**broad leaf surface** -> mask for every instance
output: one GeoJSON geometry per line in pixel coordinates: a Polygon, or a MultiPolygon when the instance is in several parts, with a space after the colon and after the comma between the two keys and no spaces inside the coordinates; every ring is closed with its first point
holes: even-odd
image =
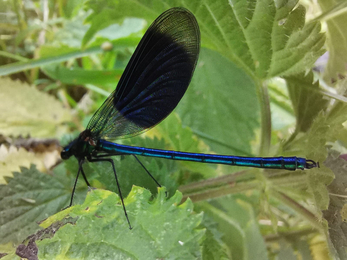
{"type": "Polygon", "coordinates": [[[125,204],[133,229],[129,230],[119,198],[115,193],[103,190],[94,190],[88,193],[85,203],[65,210],[49,218],[40,225],[49,232],[53,223],[65,221],[51,238],[37,241],[39,252],[39,259],[51,259],[55,258],[68,259],[158,259],[194,259],[199,258],[200,252],[199,242],[205,231],[196,229],[200,222],[202,216],[193,213],[193,204],[189,200],[179,206],[182,196],[179,192],[169,199],[165,198],[165,192],[162,188],[154,200],[150,201],[151,193],[147,190],[135,186],[125,200],[125,204]]]}
{"type": "Polygon", "coordinates": [[[52,96],[39,91],[35,88],[27,85],[18,81],[13,81],[7,78],[2,78],[0,81],[0,111],[0,134],[15,136],[23,135],[21,136],[44,137],[50,137],[59,135],[63,129],[62,123],[71,121],[71,116],[67,110],[63,108],[62,104],[52,96]]]}
{"type": "Polygon", "coordinates": [[[223,240],[228,247],[231,253],[232,259],[245,259],[243,260],[252,259],[268,259],[265,244],[262,239],[257,220],[252,209],[251,205],[244,201],[234,199],[231,197],[223,198],[216,200],[210,204],[204,203],[199,204],[206,214],[217,222],[220,230],[224,232],[223,240]]]}
{"type": "MultiPolygon", "coordinates": [[[[335,179],[328,187],[330,195],[330,201],[328,209],[323,212],[324,218],[328,221],[329,229],[329,234],[330,240],[334,248],[331,252],[336,252],[336,253],[340,259],[346,259],[347,255],[346,251],[347,245],[347,222],[346,224],[347,216],[347,205],[345,202],[344,196],[346,196],[346,187],[347,180],[346,175],[344,170],[347,166],[347,163],[345,159],[339,158],[339,154],[333,150],[327,159],[326,164],[328,167],[332,169],[335,175],[335,179]]],[[[346,159],[346,155],[341,155],[344,156],[346,159]]]]}
{"type": "Polygon", "coordinates": [[[10,241],[17,244],[26,238],[30,234],[36,231],[39,227],[37,222],[42,220],[57,212],[68,205],[71,194],[72,181],[70,177],[61,172],[54,176],[47,175],[40,172],[32,165],[29,169],[21,167],[21,173],[17,172],[13,173],[13,178],[6,177],[7,185],[2,184],[0,188],[0,243],[3,244],[10,241]]]}
{"type": "Polygon", "coordinates": [[[305,11],[302,6],[297,6],[298,1],[278,1],[270,0],[260,1],[252,0],[244,1],[216,2],[212,0],[206,1],[202,4],[198,1],[184,2],[180,0],[172,1],[133,1],[130,6],[125,0],[115,2],[110,0],[103,1],[89,1],[88,6],[94,11],[86,20],[92,24],[83,41],[86,44],[97,31],[128,16],[140,17],[152,22],[158,14],[174,6],[183,6],[190,10],[196,17],[201,28],[202,44],[223,54],[250,74],[256,75],[259,79],[282,75],[291,75],[302,71],[313,64],[318,57],[322,54],[321,49],[324,43],[325,38],[320,32],[320,23],[313,23],[304,27],[305,11]]]}
{"type": "Polygon", "coordinates": [[[331,18],[327,20],[327,33],[329,37],[327,39],[327,48],[329,52],[329,58],[327,66],[325,69],[324,73],[327,80],[329,83],[333,79],[337,80],[340,75],[346,75],[347,67],[346,69],[347,59],[347,27],[345,26],[347,23],[347,18],[346,11],[347,3],[342,0],[319,0],[318,2],[323,12],[322,16],[330,16],[331,18]]]}
{"type": "Polygon", "coordinates": [[[251,79],[242,71],[224,57],[214,51],[202,49],[198,64],[191,84],[176,110],[182,118],[183,125],[189,126],[198,137],[211,147],[211,150],[219,154],[251,155],[251,150],[250,143],[254,136],[254,132],[258,125],[259,109],[255,87],[251,79]]]}
{"type": "MultiPolygon", "coordinates": [[[[181,151],[195,153],[209,153],[211,152],[205,144],[194,135],[191,128],[187,126],[183,127],[182,123],[176,113],[172,113],[155,128],[153,132],[159,133],[165,140],[167,144],[165,146],[168,150],[181,151]]],[[[207,164],[194,162],[182,161],[178,161],[179,164],[184,171],[188,170],[194,173],[198,173],[205,178],[212,177],[216,174],[214,168],[207,164]]],[[[161,148],[159,147],[152,147],[155,148],[161,148]]],[[[184,104],[183,102],[180,104],[184,104]]]]}

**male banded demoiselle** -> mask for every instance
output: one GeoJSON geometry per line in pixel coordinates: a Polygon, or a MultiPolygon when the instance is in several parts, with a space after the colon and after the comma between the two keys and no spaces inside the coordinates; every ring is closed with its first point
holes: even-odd
{"type": "MultiPolygon", "coordinates": [[[[130,60],[116,88],[92,117],[86,129],[78,137],[65,147],[61,153],[62,160],[75,156],[79,163],[79,168],[73,189],[70,203],[70,207],[80,172],[89,187],[82,165],[85,159],[91,162],[98,162],[105,161],[111,163],[125,215],[131,229],[131,225],[125,207],[113,160],[105,157],[120,155],[133,155],[142,166],[136,155],[156,157],[170,159],[253,167],[291,170],[302,169],[308,169],[319,166],[316,162],[297,157],[280,157],[262,158],[180,152],[122,145],[107,141],[114,139],[134,136],[148,130],[160,122],[170,114],[182,98],[190,82],[198,60],[200,45],[200,33],[198,24],[193,14],[184,8],[172,8],[161,14],[150,26],[141,40],[130,60]]],[[[152,179],[160,186],[151,174],[144,168],[152,179]]]]}

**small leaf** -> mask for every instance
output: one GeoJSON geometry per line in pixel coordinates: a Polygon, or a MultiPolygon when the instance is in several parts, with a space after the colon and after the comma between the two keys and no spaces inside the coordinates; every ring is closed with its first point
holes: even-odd
{"type": "Polygon", "coordinates": [[[329,52],[329,58],[327,66],[324,72],[324,76],[329,83],[334,79],[336,80],[340,75],[346,75],[347,69],[346,65],[347,63],[347,27],[344,25],[347,24],[347,19],[346,10],[347,4],[345,1],[327,0],[319,0],[318,2],[323,12],[321,16],[324,20],[324,16],[330,17],[326,20],[327,28],[327,32],[329,36],[327,39],[327,48],[329,52]]]}
{"type": "Polygon", "coordinates": [[[242,200],[236,199],[231,196],[223,198],[215,200],[210,204],[206,202],[199,204],[206,214],[217,222],[220,230],[222,230],[224,235],[223,238],[224,243],[228,246],[232,256],[232,258],[243,260],[251,259],[266,260],[268,259],[267,254],[266,247],[260,232],[258,221],[254,213],[252,206],[247,202],[242,200]]]}
{"type": "Polygon", "coordinates": [[[342,103],[336,103],[336,105],[327,113],[322,112],[315,118],[309,131],[303,136],[295,141],[293,148],[299,147],[301,153],[306,155],[307,158],[320,162],[322,168],[316,168],[312,169],[306,173],[307,178],[307,182],[309,186],[309,192],[312,194],[317,214],[322,210],[327,209],[329,204],[329,198],[326,186],[332,182],[334,178],[334,173],[323,164],[327,157],[326,143],[330,142],[332,143],[338,140],[346,141],[347,131],[342,124],[346,121],[347,105],[342,103]]]}
{"type": "Polygon", "coordinates": [[[63,126],[58,126],[67,121],[71,121],[71,116],[69,112],[62,107],[61,103],[48,94],[40,92],[36,89],[18,81],[13,81],[8,78],[2,78],[0,81],[0,111],[0,132],[4,135],[18,136],[20,135],[25,136],[29,135],[33,137],[49,137],[58,135],[62,130],[63,126]]]}
{"type": "Polygon", "coordinates": [[[319,81],[313,82],[313,73],[311,72],[306,75],[302,73],[296,76],[286,77],[290,98],[291,98],[297,121],[296,125],[297,131],[306,132],[310,127],[314,119],[320,111],[325,110],[329,100],[323,98],[323,95],[319,91],[319,81]]]}
{"type": "Polygon", "coordinates": [[[51,238],[36,242],[39,249],[39,259],[54,259],[58,257],[66,259],[195,259],[199,258],[200,252],[199,242],[205,231],[196,229],[200,222],[202,215],[193,214],[193,204],[189,200],[178,206],[183,196],[178,192],[169,199],[165,198],[165,189],[159,189],[158,197],[150,201],[151,193],[145,189],[134,186],[128,197],[124,201],[133,229],[129,230],[119,198],[115,193],[103,190],[94,190],[88,193],[85,203],[65,210],[49,218],[40,225],[49,232],[52,224],[66,220],[64,225],[61,225],[51,238]]]}
{"type": "Polygon", "coordinates": [[[4,178],[6,176],[13,177],[12,171],[20,171],[20,166],[28,167],[32,164],[35,164],[37,168],[41,171],[45,171],[52,166],[57,162],[58,153],[56,150],[50,153],[35,153],[29,152],[23,148],[18,148],[11,146],[7,149],[5,145],[0,145],[0,184],[5,184],[6,182],[4,178]]]}
{"type": "Polygon", "coordinates": [[[223,235],[219,230],[218,232],[218,224],[205,214],[203,220],[203,225],[206,230],[205,239],[203,242],[203,250],[202,252],[203,258],[201,259],[206,260],[224,260],[231,259],[231,256],[229,251],[228,253],[228,248],[226,244],[222,241],[223,235]]]}

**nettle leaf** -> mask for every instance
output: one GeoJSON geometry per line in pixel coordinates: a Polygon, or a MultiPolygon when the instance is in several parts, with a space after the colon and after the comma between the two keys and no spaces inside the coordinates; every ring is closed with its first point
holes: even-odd
{"type": "Polygon", "coordinates": [[[347,255],[346,256],[347,240],[347,222],[346,224],[347,216],[347,205],[345,201],[345,197],[347,196],[346,189],[347,180],[346,171],[347,163],[345,159],[340,158],[338,153],[335,151],[331,151],[325,163],[335,174],[335,179],[328,187],[330,195],[330,200],[328,209],[323,212],[324,218],[328,221],[329,229],[329,233],[330,240],[335,250],[330,250],[331,252],[335,252],[339,255],[339,259],[345,259],[347,255]]]}
{"type": "Polygon", "coordinates": [[[204,214],[204,216],[202,224],[206,230],[205,238],[202,245],[202,252],[203,258],[201,259],[208,260],[222,260],[231,259],[231,254],[228,249],[228,247],[223,241],[223,235],[218,229],[218,223],[211,219],[208,215],[204,214]]]}
{"type": "Polygon", "coordinates": [[[341,75],[339,74],[346,75],[347,53],[347,29],[345,25],[347,22],[346,8],[347,4],[345,1],[327,0],[318,0],[319,4],[323,12],[321,16],[323,19],[327,17],[326,23],[327,25],[327,33],[329,36],[327,39],[327,48],[329,52],[329,58],[327,66],[324,71],[324,75],[329,83],[332,79],[337,79],[337,77],[341,75]]]}
{"type": "Polygon", "coordinates": [[[176,110],[182,119],[183,125],[188,126],[192,129],[193,133],[203,140],[215,152],[219,154],[228,154],[249,155],[252,153],[250,143],[254,138],[254,131],[259,127],[259,104],[256,93],[256,88],[251,78],[242,70],[233,63],[215,51],[206,49],[202,49],[200,55],[198,64],[192,81],[185,95],[176,110]]]}
{"type": "Polygon", "coordinates": [[[324,166],[324,162],[328,156],[326,147],[326,143],[330,142],[332,143],[338,140],[341,140],[347,142],[347,131],[342,124],[346,121],[347,109],[347,105],[342,103],[337,103],[329,113],[321,112],[314,120],[310,129],[305,136],[303,136],[294,142],[294,148],[299,147],[303,154],[304,154],[308,157],[320,162],[321,167],[312,169],[306,173],[309,190],[313,197],[314,203],[316,207],[317,213],[328,208],[329,200],[328,192],[326,188],[334,179],[334,173],[328,168],[324,166]]]}
{"type": "Polygon", "coordinates": [[[178,192],[168,200],[165,196],[165,189],[160,189],[156,198],[151,201],[151,193],[147,190],[134,186],[128,197],[124,201],[133,229],[129,229],[119,198],[116,194],[105,190],[92,190],[88,194],[84,204],[71,207],[45,220],[41,225],[44,229],[28,239],[37,243],[39,259],[57,259],[58,257],[66,259],[197,259],[200,255],[200,244],[204,231],[197,229],[203,215],[193,213],[193,203],[189,200],[178,206],[182,198],[182,194],[178,192]]]}
{"type": "Polygon", "coordinates": [[[71,115],[67,110],[63,108],[62,104],[51,96],[25,84],[18,81],[13,81],[8,78],[0,78],[0,111],[0,129],[1,134],[11,136],[25,136],[29,135],[33,137],[47,137],[56,136],[63,130],[62,122],[71,121],[71,115]]]}
{"type": "Polygon", "coordinates": [[[207,229],[206,235],[206,239],[204,240],[203,249],[203,259],[206,260],[225,260],[230,259],[227,253],[226,252],[226,246],[219,241],[218,241],[214,238],[212,232],[208,231],[207,229]]]}
{"type": "Polygon", "coordinates": [[[1,145],[0,148],[0,184],[6,184],[5,177],[13,177],[12,171],[20,171],[20,166],[25,167],[30,167],[31,164],[35,164],[41,171],[45,171],[45,167],[43,163],[43,159],[41,154],[29,152],[23,148],[17,148],[11,145],[8,149],[5,145],[1,145]]]}
{"type": "Polygon", "coordinates": [[[33,164],[29,169],[21,167],[21,172],[13,172],[13,178],[6,177],[8,185],[0,185],[0,243],[3,244],[11,241],[15,244],[17,244],[30,234],[39,229],[38,222],[57,212],[68,205],[71,194],[72,180],[65,173],[60,171],[54,176],[52,176],[39,172],[33,164]]]}
{"type": "Polygon", "coordinates": [[[296,125],[297,131],[306,132],[310,127],[314,119],[318,114],[321,111],[325,109],[328,103],[328,100],[323,98],[323,95],[319,91],[319,81],[313,82],[313,73],[311,72],[306,75],[302,73],[296,76],[286,77],[286,79],[290,97],[292,101],[295,113],[297,120],[296,125]]]}
{"type": "Polygon", "coordinates": [[[301,72],[306,68],[311,67],[315,61],[322,53],[321,49],[324,45],[325,37],[320,32],[320,23],[314,21],[305,26],[305,10],[303,6],[297,5],[299,1],[249,0],[228,2],[224,1],[217,2],[212,0],[205,1],[203,5],[197,1],[183,2],[179,0],[173,1],[149,1],[133,2],[130,6],[127,1],[123,0],[115,2],[110,0],[90,1],[86,4],[94,11],[86,20],[92,24],[83,41],[86,44],[97,31],[113,23],[121,21],[121,18],[132,16],[143,18],[151,22],[157,15],[171,7],[180,6],[188,8],[196,17],[200,26],[203,45],[220,52],[245,70],[259,78],[263,79],[275,76],[282,76],[295,74],[301,72]]]}

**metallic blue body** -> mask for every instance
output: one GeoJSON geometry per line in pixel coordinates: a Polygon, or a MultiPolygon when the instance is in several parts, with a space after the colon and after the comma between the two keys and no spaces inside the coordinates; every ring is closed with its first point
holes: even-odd
{"type": "Polygon", "coordinates": [[[208,154],[192,153],[175,151],[155,149],[123,145],[118,144],[101,139],[100,139],[97,145],[97,150],[110,154],[129,154],[162,158],[177,160],[191,161],[208,163],[225,164],[229,165],[253,167],[259,168],[282,169],[291,170],[304,169],[306,165],[306,159],[298,157],[271,157],[267,158],[257,157],[247,157],[223,155],[208,154]]]}

